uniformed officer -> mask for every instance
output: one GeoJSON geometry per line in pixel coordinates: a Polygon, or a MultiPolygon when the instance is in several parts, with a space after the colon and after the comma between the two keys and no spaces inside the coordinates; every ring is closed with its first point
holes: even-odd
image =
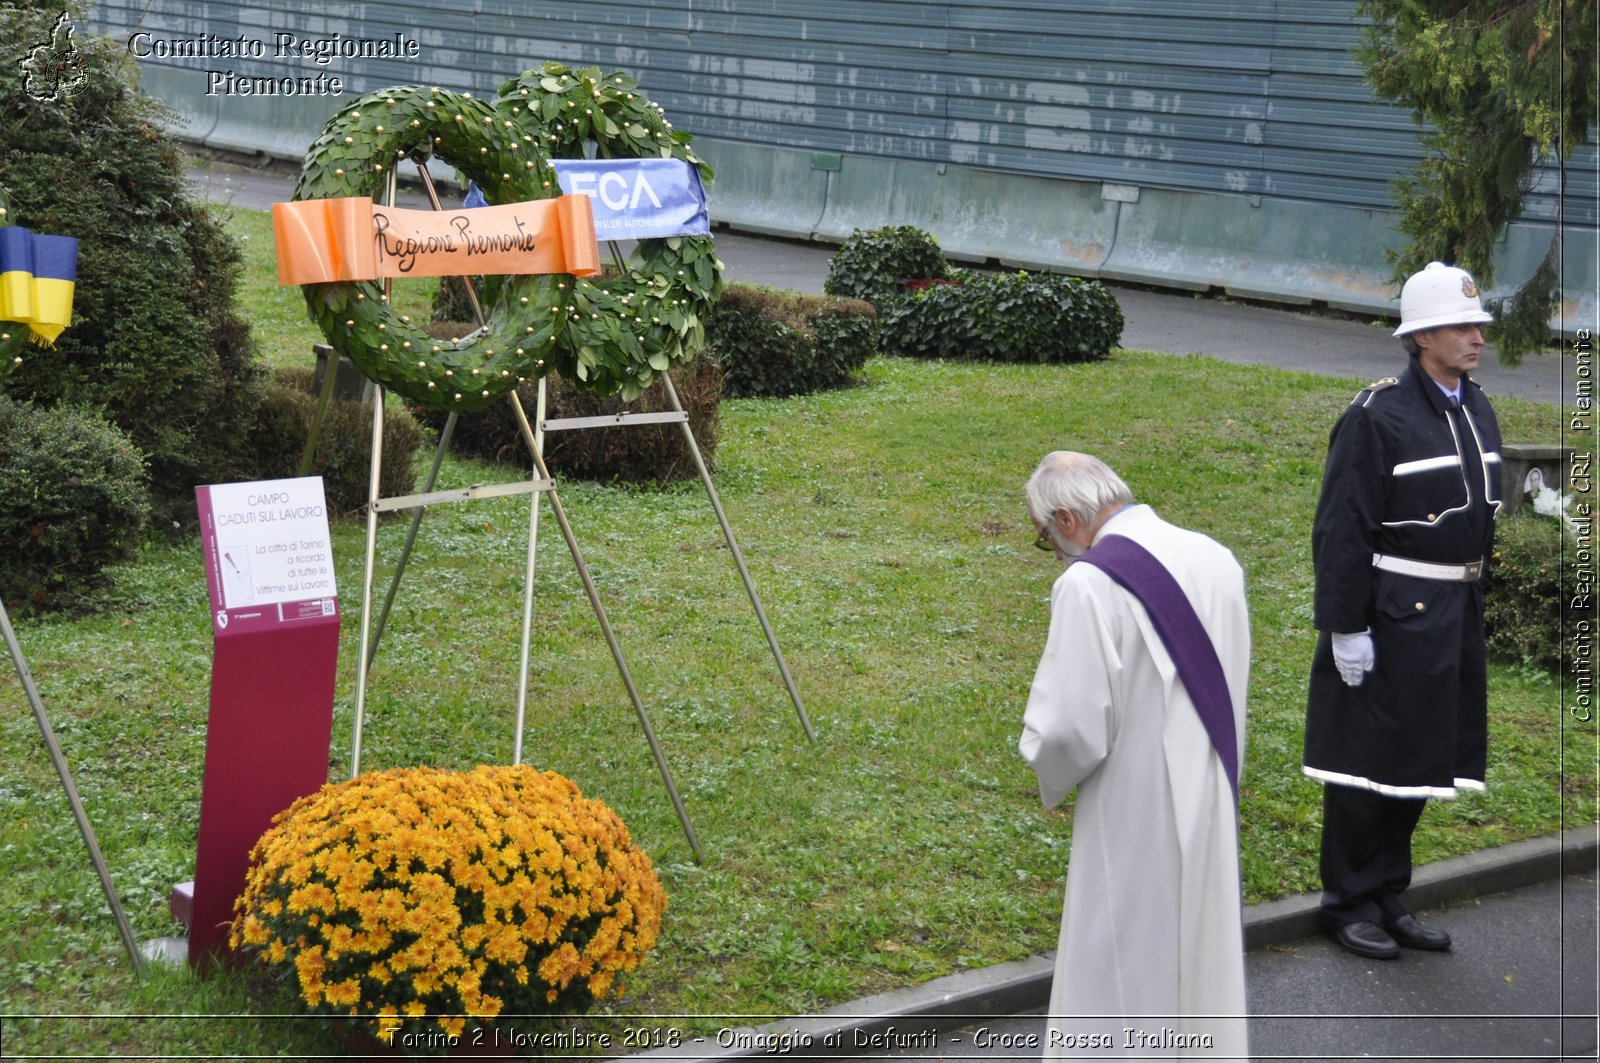
{"type": "Polygon", "coordinates": [[[1333,428],[1312,539],[1315,576],[1314,621],[1320,633],[1311,675],[1303,771],[1325,785],[1321,860],[1323,921],[1335,941],[1350,951],[1372,958],[1394,958],[1402,947],[1448,950],[1449,934],[1419,922],[1401,898],[1411,879],[1411,837],[1427,798],[1454,798],[1460,790],[1484,790],[1487,729],[1482,577],[1500,504],[1501,442],[1494,411],[1467,373],[1476,368],[1484,341],[1479,325],[1493,318],[1483,310],[1474,280],[1466,271],[1434,262],[1408,279],[1402,290],[1400,336],[1410,357],[1405,371],[1361,391],[1333,428]]]}

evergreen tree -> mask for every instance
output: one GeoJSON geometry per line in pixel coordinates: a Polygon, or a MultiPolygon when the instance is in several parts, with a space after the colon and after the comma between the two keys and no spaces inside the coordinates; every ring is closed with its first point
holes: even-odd
{"type": "Polygon", "coordinates": [[[148,457],[157,526],[193,525],[195,485],[253,478],[251,438],[256,428],[261,373],[248,327],[234,304],[242,263],[240,252],[219,221],[184,185],[184,152],[165,127],[162,107],[132,86],[136,73],[117,44],[67,32],[60,0],[0,1],[0,184],[9,190],[13,219],[37,231],[80,238],[73,321],[52,349],[39,349],[6,380],[9,395],[44,407],[88,405],[118,425],[148,457]]]}
{"type": "MultiPolygon", "coordinates": [[[[1542,156],[1554,160],[1563,195],[1566,187],[1566,163],[1596,121],[1596,0],[1358,0],[1358,12],[1372,19],[1357,54],[1378,97],[1406,105],[1432,129],[1423,137],[1427,154],[1413,175],[1396,180],[1401,229],[1410,242],[1397,258],[1397,280],[1438,258],[1473,272],[1485,289],[1493,282],[1493,249],[1500,232],[1521,214],[1536,163],[1542,156]]],[[[1509,365],[1546,344],[1560,295],[1561,220],[1558,214],[1555,239],[1539,269],[1510,299],[1490,305],[1498,320],[1489,333],[1509,365]]]]}

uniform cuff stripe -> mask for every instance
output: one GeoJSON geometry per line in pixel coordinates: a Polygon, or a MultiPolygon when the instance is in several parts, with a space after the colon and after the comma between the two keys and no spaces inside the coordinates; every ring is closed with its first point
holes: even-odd
{"type": "Polygon", "coordinates": [[[1486,786],[1481,780],[1453,779],[1454,786],[1394,786],[1376,782],[1367,778],[1303,766],[1302,770],[1305,775],[1324,783],[1363,789],[1393,797],[1451,799],[1457,797],[1459,789],[1486,793],[1486,786]]]}

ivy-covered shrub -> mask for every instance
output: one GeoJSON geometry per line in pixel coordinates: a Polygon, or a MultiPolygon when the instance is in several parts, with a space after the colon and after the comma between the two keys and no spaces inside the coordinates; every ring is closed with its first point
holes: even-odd
{"type": "Polygon", "coordinates": [[[881,328],[885,352],[912,356],[1034,363],[1071,362],[1103,359],[1119,340],[1125,320],[1114,296],[1101,282],[1045,273],[990,273],[957,270],[954,284],[931,286],[908,294],[883,312],[881,328]]]}
{"type": "Polygon", "coordinates": [[[947,278],[950,267],[935,238],[927,232],[914,226],[886,226],[871,230],[855,229],[832,259],[824,285],[824,293],[868,301],[880,310],[900,297],[902,281],[947,278]]]}
{"type": "Polygon", "coordinates": [[[1492,562],[1485,591],[1485,622],[1488,654],[1495,659],[1550,670],[1570,670],[1574,662],[1574,642],[1564,630],[1563,614],[1578,597],[1577,568],[1569,563],[1576,544],[1559,518],[1524,512],[1498,523],[1492,562]],[[1568,554],[1565,564],[1562,555],[1564,544],[1568,554]]]}
{"type": "Polygon", "coordinates": [[[90,410],[66,407],[42,409],[0,395],[0,544],[0,601],[49,609],[72,609],[85,605],[84,596],[104,583],[103,567],[133,558],[148,526],[151,510],[142,455],[123,433],[90,410]]]}
{"type": "Polygon", "coordinates": [[[162,126],[160,105],[130,87],[125,50],[80,31],[72,38],[87,75],[78,91],[53,103],[34,99],[26,90],[22,60],[33,46],[49,39],[62,4],[40,4],[35,8],[0,5],[0,124],[4,132],[0,184],[9,190],[12,221],[38,232],[79,237],[73,322],[50,350],[35,349],[6,381],[9,395],[44,406],[83,405],[98,408],[146,454],[158,527],[195,524],[195,485],[256,478],[249,465],[260,376],[249,331],[233,305],[241,261],[237,247],[204,203],[191,199],[185,185],[183,151],[162,126]]]}
{"type": "MultiPolygon", "coordinates": [[[[545,434],[544,457],[553,477],[601,482],[670,483],[699,476],[679,422],[566,430],[545,434]]],[[[531,470],[532,460],[510,403],[504,400],[479,411],[460,415],[450,443],[451,452],[531,470]]],[[[709,465],[716,446],[723,373],[716,361],[701,357],[689,365],[672,367],[668,372],[705,462],[709,465]]],[[[546,419],[671,411],[672,407],[664,386],[652,385],[630,403],[617,395],[601,398],[553,373],[547,376],[546,419]]],[[[517,391],[530,423],[536,415],[537,382],[528,382],[517,391]]],[[[438,411],[418,411],[435,430],[442,429],[446,415],[438,411]]]]}
{"type": "Polygon", "coordinates": [[[871,304],[858,299],[820,297],[736,283],[725,290],[712,315],[708,330],[708,346],[723,365],[723,392],[730,397],[785,397],[843,385],[878,349],[878,315],[871,304]]]}
{"type": "MultiPolygon", "coordinates": [[[[372,415],[369,404],[334,397],[330,402],[319,435],[309,474],[323,476],[326,507],[333,516],[351,516],[364,510],[369,492],[372,415]]],[[[312,393],[314,369],[307,367],[279,369],[274,381],[263,388],[261,427],[255,439],[260,449],[254,459],[264,478],[294,477],[307,443],[318,397],[312,393]]],[[[380,497],[393,497],[412,493],[417,482],[416,457],[430,441],[428,433],[408,409],[390,402],[384,412],[383,468],[380,473],[380,497]]]]}

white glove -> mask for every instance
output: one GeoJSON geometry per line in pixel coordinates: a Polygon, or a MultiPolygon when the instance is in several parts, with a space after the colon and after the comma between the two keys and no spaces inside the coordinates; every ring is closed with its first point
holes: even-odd
{"type": "Polygon", "coordinates": [[[1333,633],[1331,637],[1333,654],[1336,666],[1343,681],[1351,687],[1361,686],[1366,674],[1373,669],[1375,664],[1375,650],[1369,629],[1356,633],[1333,633]]]}

